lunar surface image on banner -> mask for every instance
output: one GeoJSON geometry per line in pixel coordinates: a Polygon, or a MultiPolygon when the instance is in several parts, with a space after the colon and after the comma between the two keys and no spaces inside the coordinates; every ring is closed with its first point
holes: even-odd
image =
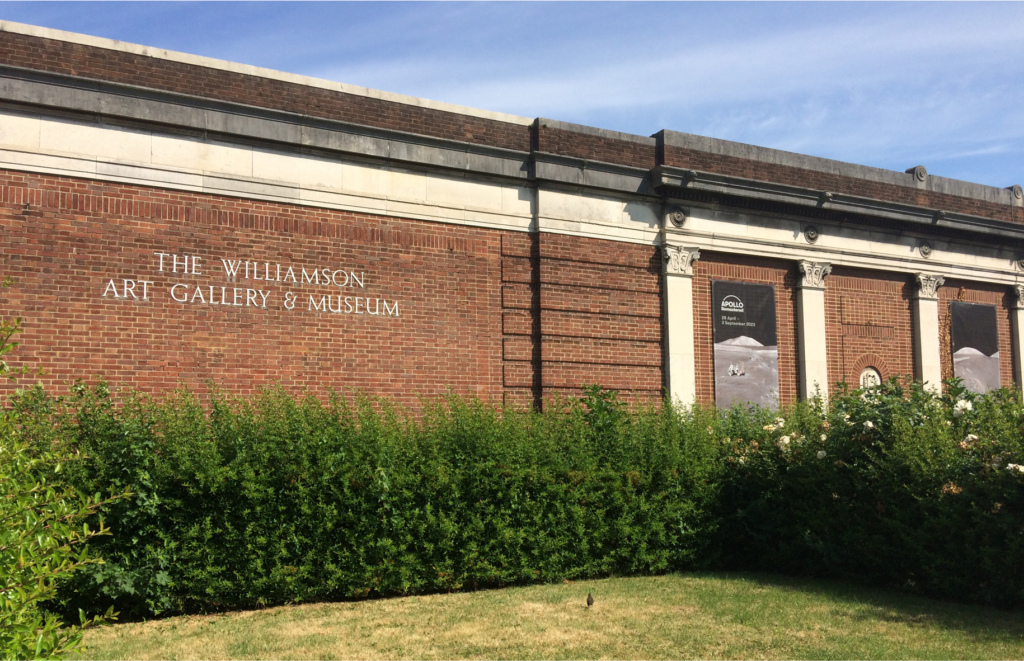
{"type": "Polygon", "coordinates": [[[951,301],[950,306],[952,354],[953,358],[954,375],[961,379],[966,388],[977,393],[983,393],[1001,387],[1000,370],[1000,361],[995,306],[951,301]]]}
{"type": "Polygon", "coordinates": [[[773,407],[777,405],[778,383],[778,357],[776,327],[775,292],[773,286],[727,281],[712,281],[712,316],[713,320],[716,405],[721,408],[747,403],[773,407]]]}

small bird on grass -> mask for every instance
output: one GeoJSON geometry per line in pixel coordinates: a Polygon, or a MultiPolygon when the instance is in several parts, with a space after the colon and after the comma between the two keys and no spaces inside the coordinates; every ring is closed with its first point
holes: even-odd
{"type": "Polygon", "coordinates": [[[590,608],[594,603],[594,599],[591,593],[588,592],[588,595],[586,600],[587,608],[590,608]]]}

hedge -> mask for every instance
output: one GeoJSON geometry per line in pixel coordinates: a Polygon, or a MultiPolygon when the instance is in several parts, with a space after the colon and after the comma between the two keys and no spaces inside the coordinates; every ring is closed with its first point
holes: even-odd
{"type": "Polygon", "coordinates": [[[35,389],[21,391],[12,399],[12,417],[40,451],[81,452],[87,458],[64,468],[63,479],[84,493],[131,489],[136,496],[107,505],[103,516],[114,535],[93,542],[106,564],[88,567],[62,587],[62,608],[97,613],[112,606],[126,617],[258,607],[290,603],[471,589],[614,575],[636,575],[695,569],[759,569],[798,574],[843,577],[935,596],[1014,607],[1024,603],[1024,414],[1018,394],[1004,390],[977,397],[950,381],[942,398],[896,380],[867,391],[840,391],[827,407],[812,401],[779,410],[625,406],[614,393],[592,387],[583,398],[549,402],[543,412],[523,411],[454,396],[426,403],[416,416],[370,397],[294,397],[274,387],[245,400],[215,394],[204,401],[186,390],[153,399],[135,393],[113,398],[105,386],[76,386],[63,398],[35,389]]]}

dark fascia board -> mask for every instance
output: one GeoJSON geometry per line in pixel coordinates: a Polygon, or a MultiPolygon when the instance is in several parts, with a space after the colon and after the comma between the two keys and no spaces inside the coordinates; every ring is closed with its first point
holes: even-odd
{"type": "Polygon", "coordinates": [[[0,101],[57,111],[78,121],[119,121],[150,128],[159,127],[206,137],[349,154],[364,159],[383,160],[394,164],[446,169],[527,180],[530,153],[354,124],[317,117],[213,100],[192,96],[0,65],[0,101]]]}
{"type": "Polygon", "coordinates": [[[913,172],[900,172],[747,144],[668,130],[662,130],[654,136],[659,145],[670,146],[776,165],[820,172],[846,177],[980,200],[993,203],[1017,206],[1024,206],[1024,201],[1016,197],[1013,186],[1001,188],[927,174],[922,181],[918,180],[913,172]]]}
{"type": "Polygon", "coordinates": [[[803,207],[875,217],[918,225],[1020,241],[1024,240],[1024,226],[983,217],[862,197],[680,168],[662,165],[652,169],[650,175],[651,185],[664,196],[670,197],[673,190],[688,190],[770,201],[803,207]]]}

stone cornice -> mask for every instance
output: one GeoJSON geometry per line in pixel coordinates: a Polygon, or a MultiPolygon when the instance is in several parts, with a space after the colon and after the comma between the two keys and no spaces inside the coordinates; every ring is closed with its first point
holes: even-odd
{"type": "Polygon", "coordinates": [[[650,175],[651,187],[666,197],[672,197],[673,193],[690,191],[716,194],[781,203],[799,208],[816,209],[866,216],[936,228],[1024,241],[1024,225],[983,217],[808,188],[661,165],[652,169],[650,175]]]}
{"type": "Polygon", "coordinates": [[[588,188],[593,188],[646,195],[653,195],[647,170],[633,167],[537,151],[532,151],[530,155],[529,178],[539,182],[548,182],[588,188]]]}
{"type": "Polygon", "coordinates": [[[947,178],[929,174],[924,166],[919,165],[902,172],[878,168],[720,139],[666,130],[656,133],[654,140],[660,148],[673,147],[771,165],[823,173],[846,179],[856,179],[970,198],[1000,204],[1024,206],[1024,196],[1019,185],[1002,188],[947,178]]]}
{"type": "Polygon", "coordinates": [[[471,172],[517,179],[528,179],[530,153],[367,126],[295,113],[104,81],[0,65],[0,103],[19,110],[50,113],[76,121],[117,123],[134,128],[185,134],[251,144],[263,143],[305,151],[339,152],[352,157],[471,172]]]}

